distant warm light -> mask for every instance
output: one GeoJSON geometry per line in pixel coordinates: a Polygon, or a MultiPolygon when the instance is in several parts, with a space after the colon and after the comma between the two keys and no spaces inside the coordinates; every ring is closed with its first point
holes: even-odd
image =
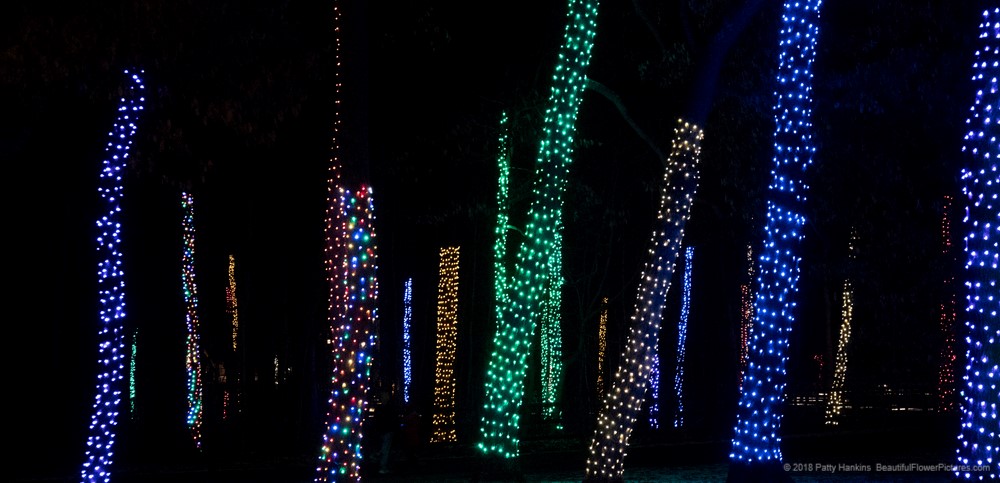
{"type": "Polygon", "coordinates": [[[194,200],[190,193],[185,192],[180,195],[182,199],[183,217],[182,225],[183,231],[182,286],[186,309],[187,342],[186,347],[187,391],[187,409],[186,424],[196,447],[201,448],[201,431],[203,412],[203,389],[200,341],[201,333],[198,315],[198,299],[194,268],[195,240],[194,217],[194,200]]]}
{"type": "Polygon", "coordinates": [[[686,221],[690,217],[692,201],[698,186],[698,165],[701,144],[704,134],[700,127],[678,118],[663,180],[659,207],[648,254],[649,258],[644,267],[625,351],[612,382],[612,388],[604,396],[586,464],[586,479],[622,480],[628,440],[640,411],[652,368],[652,347],[658,344],[662,318],[667,295],[680,254],[686,221]]]}
{"type": "MultiPolygon", "coordinates": [[[[955,396],[955,364],[957,357],[955,350],[956,341],[955,328],[957,317],[957,304],[955,284],[955,277],[950,271],[946,271],[946,276],[942,283],[944,296],[940,304],[939,320],[942,333],[942,346],[939,359],[938,388],[938,412],[950,412],[955,410],[956,403],[955,396]]],[[[952,205],[952,196],[945,196],[944,201],[941,229],[942,251],[943,259],[949,263],[955,260],[952,250],[951,225],[950,216],[952,205]]]]}
{"type": "Polygon", "coordinates": [[[519,455],[519,414],[523,400],[527,361],[539,316],[541,301],[549,270],[548,262],[553,252],[554,241],[562,215],[563,196],[566,189],[568,170],[572,160],[573,136],[596,30],[597,0],[570,0],[564,41],[560,49],[547,107],[543,121],[543,132],[536,161],[532,196],[522,243],[517,254],[515,270],[509,284],[510,301],[500,313],[485,378],[485,393],[478,448],[484,455],[501,458],[513,458],[519,455]]]}
{"type": "Polygon", "coordinates": [[[228,257],[228,284],[226,288],[226,313],[230,316],[232,335],[232,349],[235,353],[237,349],[238,334],[239,330],[238,307],[236,295],[235,262],[234,256],[231,253],[228,257]]]}
{"type": "Polygon", "coordinates": [[[457,343],[459,264],[459,246],[442,248],[440,252],[440,259],[437,314],[437,339],[434,396],[434,413],[432,419],[432,429],[431,442],[457,442],[457,436],[455,422],[455,394],[456,384],[454,371],[457,343]]]}
{"type": "Polygon", "coordinates": [[[608,297],[602,299],[598,331],[597,381],[596,382],[598,398],[604,398],[604,381],[606,342],[606,338],[608,315],[608,297]]]}
{"type": "Polygon", "coordinates": [[[775,116],[774,151],[762,247],[758,262],[759,269],[754,322],[748,353],[747,368],[743,379],[730,455],[730,475],[744,471],[781,471],[781,429],[784,407],[789,336],[795,324],[796,299],[801,247],[804,236],[805,217],[803,213],[809,189],[806,179],[816,151],[812,131],[812,65],[816,55],[822,0],[785,1],[782,11],[774,110],[775,116]]]}
{"type": "MultiPolygon", "coordinates": [[[[851,325],[853,317],[854,301],[854,291],[852,282],[849,278],[844,281],[842,293],[842,323],[839,334],[839,339],[835,358],[834,377],[827,402],[825,416],[825,425],[838,425],[845,405],[844,396],[846,381],[848,357],[847,350],[851,335],[851,325]]],[[[849,247],[849,258],[856,259],[857,235],[853,231],[849,247]]]]}
{"type": "Polygon", "coordinates": [[[965,480],[1000,480],[1000,422],[997,417],[1000,400],[1000,319],[1000,288],[998,282],[1000,255],[1000,168],[1000,145],[997,140],[997,109],[1000,104],[1000,91],[997,80],[1000,75],[1000,7],[982,12],[980,47],[975,53],[972,79],[976,92],[966,125],[963,147],[965,166],[962,170],[965,241],[965,362],[965,370],[961,387],[961,426],[958,437],[956,477],[965,480]]]}
{"type": "Polygon", "coordinates": [[[121,243],[123,184],[124,171],[145,99],[143,82],[139,75],[143,72],[124,70],[128,85],[118,103],[118,114],[110,132],[97,188],[102,201],[102,213],[97,220],[98,297],[100,302],[98,339],[99,343],[97,381],[91,422],[88,431],[87,447],[81,471],[81,481],[86,482],[109,482],[111,478],[117,422],[122,389],[125,329],[124,270],[121,243]]]}

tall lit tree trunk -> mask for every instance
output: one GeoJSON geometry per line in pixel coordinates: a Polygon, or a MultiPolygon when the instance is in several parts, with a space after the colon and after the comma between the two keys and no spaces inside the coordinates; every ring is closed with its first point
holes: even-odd
{"type": "Polygon", "coordinates": [[[997,108],[1000,104],[1000,87],[997,80],[1000,75],[1000,8],[983,11],[980,37],[982,48],[976,52],[973,78],[976,94],[967,125],[964,147],[968,167],[962,170],[965,216],[963,225],[966,230],[965,243],[966,262],[965,266],[966,288],[965,322],[967,333],[961,407],[962,419],[958,440],[956,477],[966,480],[994,480],[1000,477],[1000,421],[997,414],[1000,401],[1000,295],[1000,272],[998,268],[1000,244],[1000,144],[997,139],[997,108]]]}
{"type": "Polygon", "coordinates": [[[478,447],[487,457],[508,460],[505,466],[515,466],[518,453],[519,412],[523,399],[527,360],[540,308],[543,287],[547,276],[547,261],[552,251],[557,227],[561,216],[562,204],[572,152],[575,125],[596,28],[597,0],[570,0],[567,25],[555,72],[537,160],[532,202],[529,209],[525,240],[518,251],[516,268],[509,287],[510,301],[499,320],[487,371],[485,387],[486,391],[478,447]]]}
{"type": "Polygon", "coordinates": [[[763,247],[759,258],[760,274],[747,370],[743,381],[730,457],[729,481],[781,481],[789,478],[782,468],[781,433],[789,338],[794,322],[799,265],[805,218],[802,213],[808,190],[804,177],[812,161],[815,150],[812,139],[812,64],[815,57],[821,0],[789,1],[784,4],[780,34],[776,95],[774,112],[776,121],[774,163],[769,189],[763,247]]]}
{"type": "Polygon", "coordinates": [[[117,424],[122,389],[125,329],[124,272],[121,245],[121,215],[124,192],[123,179],[126,163],[143,106],[145,102],[143,81],[140,77],[141,72],[126,71],[127,85],[118,107],[118,115],[109,136],[98,184],[98,188],[103,204],[103,213],[97,221],[99,234],[97,238],[98,280],[100,330],[98,332],[98,370],[92,417],[88,432],[87,447],[80,475],[81,482],[107,482],[111,480],[117,424]]]}

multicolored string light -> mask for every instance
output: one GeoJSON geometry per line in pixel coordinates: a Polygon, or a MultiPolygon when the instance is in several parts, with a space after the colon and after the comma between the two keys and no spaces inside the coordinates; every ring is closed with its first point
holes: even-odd
{"type": "Polygon", "coordinates": [[[601,304],[601,310],[599,318],[598,335],[597,340],[598,344],[597,365],[597,378],[596,382],[597,390],[597,394],[599,398],[603,398],[605,389],[604,379],[605,365],[606,339],[608,315],[608,297],[603,297],[601,304]]]}
{"type": "Polygon", "coordinates": [[[412,278],[408,278],[404,285],[404,292],[403,299],[404,311],[402,325],[403,355],[403,387],[404,403],[410,403],[410,390],[412,381],[411,341],[412,301],[412,278]]]}
{"type": "Polygon", "coordinates": [[[747,244],[747,251],[748,276],[747,283],[741,284],[741,315],[740,338],[740,355],[739,387],[742,388],[743,377],[746,370],[749,345],[749,339],[751,335],[754,315],[754,304],[751,283],[754,277],[754,265],[752,245],[747,244]]]}
{"type": "Polygon", "coordinates": [[[529,210],[524,242],[519,249],[515,274],[509,288],[511,300],[505,307],[499,320],[485,379],[485,397],[478,447],[484,455],[510,459],[518,455],[519,411],[523,399],[527,360],[540,308],[542,292],[548,274],[548,263],[561,213],[573,145],[573,134],[596,30],[597,0],[570,0],[564,42],[560,50],[547,109],[543,122],[543,133],[536,162],[532,201],[529,210]]]}
{"type": "Polygon", "coordinates": [[[458,302],[460,247],[441,247],[440,256],[437,314],[437,336],[434,399],[435,411],[432,418],[432,429],[431,442],[457,442],[457,435],[455,421],[455,396],[456,384],[454,370],[457,345],[458,302]]]}
{"type": "MultiPolygon", "coordinates": [[[[825,417],[825,425],[838,425],[840,420],[844,405],[844,393],[846,385],[846,380],[848,357],[847,350],[851,335],[851,326],[854,308],[854,293],[852,281],[848,277],[844,282],[842,293],[842,318],[836,355],[833,380],[826,406],[825,417]]],[[[857,234],[853,230],[849,246],[849,258],[856,259],[857,234]]]]}
{"type": "Polygon", "coordinates": [[[976,89],[976,95],[967,120],[963,148],[968,164],[961,172],[965,209],[965,255],[966,297],[965,314],[966,336],[965,369],[961,393],[961,426],[958,438],[956,477],[965,480],[995,480],[1000,478],[1000,421],[997,416],[1000,398],[1000,321],[997,314],[1000,309],[1000,288],[998,282],[1000,251],[1000,169],[1000,144],[997,139],[997,109],[1000,104],[1000,91],[997,78],[1000,74],[1000,7],[983,11],[980,38],[982,45],[975,55],[972,80],[976,89]]]}
{"type": "Polygon", "coordinates": [[[200,348],[200,326],[198,318],[198,300],[194,262],[195,248],[194,203],[191,193],[181,192],[181,202],[183,213],[182,227],[183,231],[182,287],[186,308],[186,321],[187,333],[186,344],[187,404],[186,424],[196,447],[201,448],[201,431],[203,412],[203,389],[200,348]]]}
{"type": "Polygon", "coordinates": [[[684,381],[686,346],[686,338],[691,302],[691,287],[692,267],[694,252],[694,247],[688,246],[685,251],[681,310],[678,325],[678,334],[674,389],[676,396],[676,402],[673,425],[676,429],[684,426],[684,381]]]}
{"type": "MultiPolygon", "coordinates": [[[[954,367],[957,357],[955,350],[956,341],[955,328],[957,317],[957,303],[955,287],[955,276],[948,270],[942,284],[944,294],[940,306],[940,326],[942,333],[942,347],[940,353],[940,360],[937,391],[939,412],[950,412],[954,410],[956,405],[955,396],[955,372],[954,367]]],[[[946,195],[944,199],[941,232],[943,258],[949,262],[953,262],[951,227],[950,215],[953,201],[951,196],[946,195]]]]}
{"type": "Polygon", "coordinates": [[[779,61],[775,94],[775,146],[762,252],[759,258],[758,292],[756,297],[755,318],[748,356],[748,366],[743,380],[730,456],[730,475],[741,472],[774,471],[782,475],[781,431],[786,373],[787,350],[794,319],[801,246],[804,235],[805,218],[802,213],[808,189],[805,178],[815,153],[812,137],[812,65],[815,57],[822,0],[797,0],[784,2],[779,40],[779,61]]]}
{"type": "Polygon", "coordinates": [[[373,354],[376,342],[375,326],[377,322],[377,267],[374,207],[371,189],[363,185],[356,193],[342,187],[338,189],[338,214],[328,214],[328,224],[334,219],[343,222],[339,230],[328,230],[327,261],[331,290],[339,292],[339,297],[330,296],[330,310],[332,336],[333,368],[327,422],[315,481],[360,481],[362,454],[362,427],[368,402],[367,396],[373,354]]]}
{"type": "Polygon", "coordinates": [[[563,284],[561,257],[562,249],[562,227],[561,222],[554,233],[553,250],[548,261],[547,287],[543,303],[540,328],[541,338],[540,342],[541,370],[541,396],[543,418],[554,421],[558,421],[560,413],[558,409],[558,399],[563,373],[561,321],[561,292],[563,284]]]}
{"type": "Polygon", "coordinates": [[[643,271],[625,353],[613,380],[613,388],[605,395],[586,465],[586,479],[592,481],[622,480],[628,441],[642,404],[651,369],[652,348],[658,341],[664,306],[682,244],[684,227],[690,215],[692,201],[698,185],[698,163],[703,132],[699,127],[683,120],[678,119],[663,181],[659,209],[650,244],[649,259],[643,271]]]}
{"type": "Polygon", "coordinates": [[[98,340],[98,371],[91,423],[88,430],[87,446],[81,471],[81,482],[110,482],[114,456],[114,449],[123,375],[125,302],[124,297],[124,268],[121,249],[121,215],[124,192],[123,179],[126,163],[145,100],[143,82],[140,76],[143,72],[124,70],[127,86],[118,106],[116,119],[110,132],[98,184],[104,212],[97,220],[98,293],[100,302],[98,340]]]}

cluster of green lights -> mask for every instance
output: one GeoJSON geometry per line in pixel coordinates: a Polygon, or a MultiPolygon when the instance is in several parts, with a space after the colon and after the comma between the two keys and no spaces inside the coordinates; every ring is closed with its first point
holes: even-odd
{"type": "Polygon", "coordinates": [[[679,119],[675,132],[664,178],[657,220],[653,232],[649,252],[649,259],[643,271],[625,354],[612,382],[612,389],[605,395],[586,465],[587,480],[623,480],[624,462],[629,437],[639,415],[652,369],[654,349],[657,343],[666,299],[683,241],[684,226],[690,215],[692,201],[698,186],[698,163],[703,132],[699,127],[679,119]]]}
{"type": "Polygon", "coordinates": [[[561,256],[562,249],[562,229],[561,225],[556,229],[553,249],[548,262],[548,277],[547,294],[543,304],[540,329],[541,335],[540,349],[541,363],[541,382],[543,413],[544,418],[550,420],[557,420],[560,413],[557,406],[563,371],[562,362],[562,355],[561,316],[561,291],[563,284],[561,256]]]}
{"type": "Polygon", "coordinates": [[[130,413],[131,419],[135,420],[136,416],[136,365],[137,347],[138,327],[133,332],[131,344],[129,371],[129,393],[130,413]]]}
{"type": "Polygon", "coordinates": [[[201,448],[201,431],[203,411],[203,386],[201,372],[200,343],[200,326],[198,318],[198,300],[194,266],[194,250],[195,240],[194,217],[194,203],[193,196],[186,192],[181,194],[182,199],[183,217],[182,225],[183,231],[182,286],[186,309],[186,319],[187,333],[186,346],[187,390],[187,410],[186,423],[196,447],[201,448]]]}
{"type": "Polygon", "coordinates": [[[495,231],[494,258],[495,316],[498,323],[502,319],[504,308],[508,306],[510,301],[510,295],[508,291],[508,282],[505,265],[507,238],[507,232],[509,228],[509,180],[511,159],[509,141],[509,123],[507,115],[503,112],[500,123],[501,132],[498,143],[499,149],[498,161],[497,223],[495,231]]]}
{"type": "MultiPolygon", "coordinates": [[[[846,380],[848,358],[847,349],[851,335],[851,326],[854,308],[854,290],[852,282],[849,278],[844,281],[842,296],[842,324],[840,330],[838,345],[835,359],[834,378],[826,406],[825,417],[825,424],[834,426],[839,424],[844,406],[844,395],[846,380]]],[[[849,256],[852,260],[856,257],[857,234],[852,232],[849,248],[849,256]]]]}
{"type": "Polygon", "coordinates": [[[529,209],[525,242],[520,245],[514,277],[508,289],[511,299],[501,312],[488,367],[485,386],[485,403],[480,427],[481,439],[477,446],[484,454],[508,458],[518,456],[519,411],[523,399],[526,364],[542,299],[542,294],[549,271],[548,264],[562,212],[563,199],[572,152],[575,125],[596,30],[597,0],[570,0],[564,41],[559,53],[536,164],[533,198],[529,209]]]}

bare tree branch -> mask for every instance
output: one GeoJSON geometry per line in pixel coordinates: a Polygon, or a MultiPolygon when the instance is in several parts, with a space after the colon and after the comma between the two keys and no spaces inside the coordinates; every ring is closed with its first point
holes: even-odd
{"type": "Polygon", "coordinates": [[[656,42],[660,49],[661,55],[661,59],[665,59],[667,56],[667,49],[661,37],[651,21],[649,19],[642,8],[639,2],[641,0],[633,0],[633,4],[635,12],[637,15],[644,23],[656,42]]]}
{"type": "Polygon", "coordinates": [[[643,141],[644,140],[653,151],[661,162],[666,166],[666,157],[664,153],[656,144],[635,122],[629,115],[621,98],[607,87],[591,78],[587,78],[587,87],[603,96],[615,105],[622,117],[643,141]]]}

